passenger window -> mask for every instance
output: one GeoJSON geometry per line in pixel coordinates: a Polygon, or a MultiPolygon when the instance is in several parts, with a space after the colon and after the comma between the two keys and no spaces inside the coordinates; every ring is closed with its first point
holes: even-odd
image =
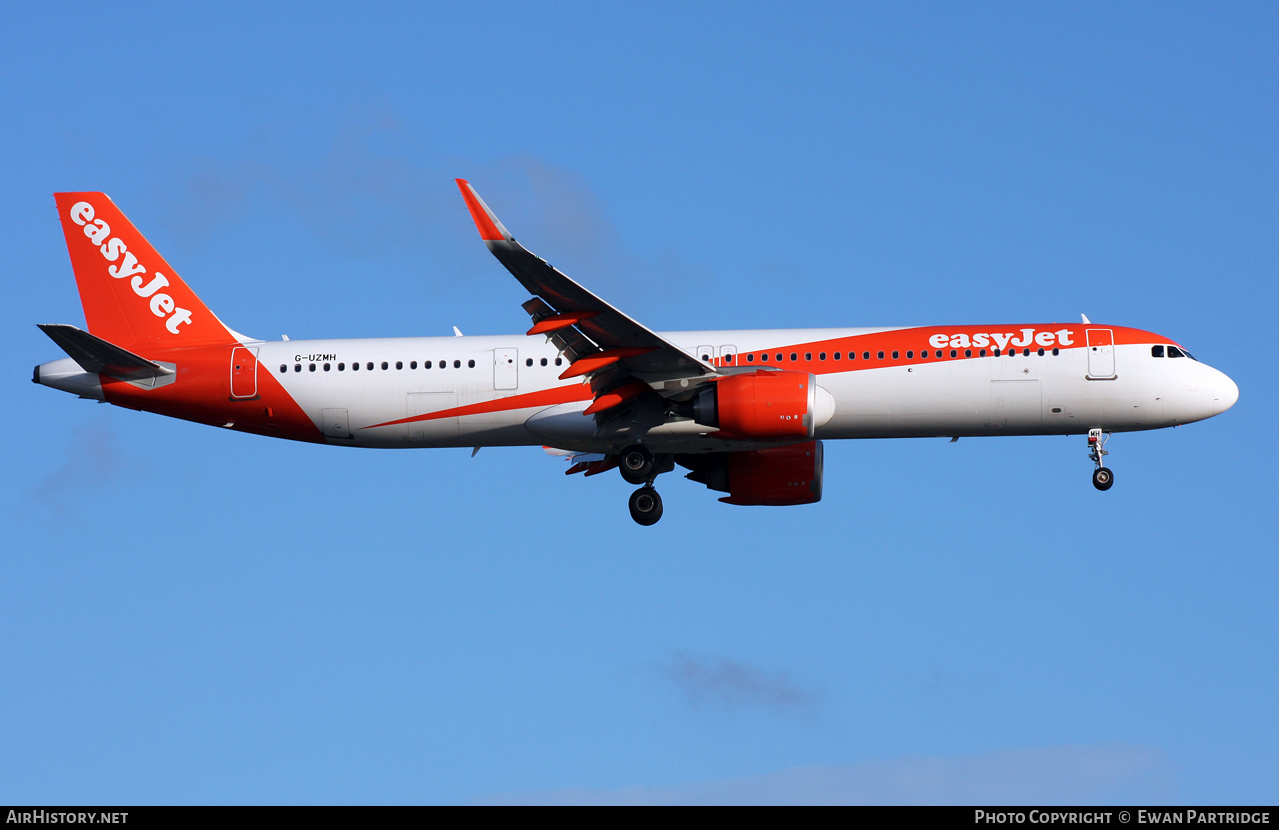
{"type": "Polygon", "coordinates": [[[560,357],[556,357],[554,362],[557,367],[562,365],[562,358],[560,357]]]}
{"type": "Polygon", "coordinates": [[[367,362],[366,367],[367,370],[372,371],[374,368],[374,363],[372,362],[367,362]]]}
{"type": "Polygon", "coordinates": [[[548,365],[548,361],[547,358],[541,358],[540,363],[540,365],[544,367],[548,365]]]}
{"type": "Polygon", "coordinates": [[[418,366],[417,361],[411,361],[410,364],[410,369],[415,370],[419,367],[418,366]]]}
{"type": "Polygon", "coordinates": [[[821,352],[820,354],[819,352],[819,361],[824,361],[828,358],[825,352],[821,352]]]}
{"type": "Polygon", "coordinates": [[[312,372],[316,371],[316,364],[312,363],[310,363],[308,371],[312,372]]]}
{"type": "Polygon", "coordinates": [[[884,359],[885,355],[886,354],[882,351],[878,351],[877,354],[877,358],[881,360],[884,359]]]}
{"type": "Polygon", "coordinates": [[[1037,351],[1038,356],[1044,356],[1045,354],[1045,349],[1040,347],[1037,351]]]}
{"type": "Polygon", "coordinates": [[[294,367],[294,371],[297,372],[301,372],[301,365],[299,364],[295,364],[294,367]]]}
{"type": "Polygon", "coordinates": [[[533,365],[533,359],[531,358],[526,358],[526,366],[528,367],[532,367],[533,365]]]}
{"type": "Polygon", "coordinates": [[[403,362],[401,361],[397,361],[395,365],[397,370],[402,370],[403,368],[403,362]]]}
{"type": "Polygon", "coordinates": [[[870,352],[868,351],[864,351],[862,357],[863,360],[869,360],[870,358],[870,352]]]}
{"type": "Polygon", "coordinates": [[[1151,349],[1151,353],[1152,357],[1159,358],[1164,358],[1164,345],[1154,345],[1151,349]]]}
{"type": "Polygon", "coordinates": [[[431,360],[427,360],[423,362],[423,368],[426,369],[431,369],[433,364],[431,360]]]}
{"type": "Polygon", "coordinates": [[[937,350],[935,354],[936,358],[943,358],[943,351],[941,350],[937,350]]]}
{"type": "Polygon", "coordinates": [[[979,356],[981,357],[985,357],[987,355],[987,351],[985,349],[981,349],[979,352],[979,356]]]}
{"type": "Polygon", "coordinates": [[[1054,347],[1052,351],[1053,356],[1057,356],[1061,353],[1060,352],[1059,348],[1055,347],[1054,347]]]}
{"type": "Polygon", "coordinates": [[[907,359],[909,360],[914,358],[914,355],[913,350],[908,350],[906,353],[907,359]]]}
{"type": "Polygon", "coordinates": [[[997,357],[1002,355],[1001,354],[1001,349],[997,348],[993,351],[993,355],[997,357]]]}
{"type": "Polygon", "coordinates": [[[329,363],[324,363],[322,368],[324,372],[329,372],[331,367],[329,363]]]}
{"type": "Polygon", "coordinates": [[[701,360],[706,361],[708,362],[711,358],[709,354],[707,354],[703,353],[701,356],[701,360]]]}
{"type": "Polygon", "coordinates": [[[338,366],[338,371],[340,372],[345,371],[345,363],[339,363],[338,366]]]}
{"type": "Polygon", "coordinates": [[[769,357],[768,353],[762,353],[761,356],[761,361],[764,362],[768,362],[769,357]]]}
{"type": "Polygon", "coordinates": [[[783,360],[783,354],[781,353],[777,353],[776,356],[776,361],[778,362],[782,362],[783,360]]]}
{"type": "Polygon", "coordinates": [[[798,357],[797,353],[791,353],[790,355],[790,359],[793,363],[794,362],[798,359],[798,357]]]}
{"type": "Polygon", "coordinates": [[[1183,354],[1177,347],[1169,345],[1167,348],[1167,356],[1170,358],[1180,358],[1185,356],[1183,354]]]}
{"type": "Polygon", "coordinates": [[[474,368],[475,366],[475,362],[473,359],[469,360],[468,361],[468,368],[474,368]]]}
{"type": "Polygon", "coordinates": [[[382,361],[381,364],[381,369],[385,371],[389,369],[389,363],[386,361],[382,361]]]}
{"type": "Polygon", "coordinates": [[[899,351],[895,350],[892,353],[892,358],[895,360],[899,359],[899,351]]]}
{"type": "Polygon", "coordinates": [[[286,373],[287,371],[287,365],[283,364],[281,364],[280,368],[280,372],[282,373],[286,373]]]}
{"type": "Polygon", "coordinates": [[[453,367],[456,368],[460,368],[461,365],[460,360],[455,359],[453,362],[453,367]]]}
{"type": "Polygon", "coordinates": [[[755,357],[753,353],[747,355],[747,362],[754,362],[755,357]]]}
{"type": "Polygon", "coordinates": [[[729,364],[733,363],[734,356],[732,353],[724,355],[723,359],[725,363],[729,364]]]}
{"type": "Polygon", "coordinates": [[[921,350],[920,355],[920,360],[924,360],[928,359],[929,355],[928,350],[921,350]]]}
{"type": "Polygon", "coordinates": [[[954,349],[950,349],[950,357],[953,358],[957,357],[958,352],[954,349]]]}
{"type": "MultiPolygon", "coordinates": [[[[836,351],[833,355],[834,360],[838,361],[841,360],[841,352],[836,351]]],[[[850,359],[854,359],[854,353],[850,351],[849,356],[850,359]]]]}
{"type": "Polygon", "coordinates": [[[1023,350],[1023,356],[1029,356],[1030,352],[1031,351],[1027,348],[1023,350]]]}
{"type": "Polygon", "coordinates": [[[357,371],[360,369],[360,365],[357,361],[352,364],[352,371],[357,371]]]}

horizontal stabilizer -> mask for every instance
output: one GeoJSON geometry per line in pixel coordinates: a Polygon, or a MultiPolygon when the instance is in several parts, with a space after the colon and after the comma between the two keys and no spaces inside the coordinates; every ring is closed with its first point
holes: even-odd
{"type": "Polygon", "coordinates": [[[71,325],[59,324],[43,324],[38,326],[47,335],[88,373],[105,375],[127,381],[140,381],[174,374],[174,370],[146,359],[71,325]]]}

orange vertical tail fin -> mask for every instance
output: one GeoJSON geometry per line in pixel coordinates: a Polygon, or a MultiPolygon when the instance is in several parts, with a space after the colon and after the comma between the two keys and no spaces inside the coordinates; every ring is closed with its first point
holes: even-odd
{"type": "Polygon", "coordinates": [[[179,347],[237,342],[236,336],[217,318],[104,193],[55,193],[57,205],[89,330],[94,335],[122,347],[147,345],[179,347]]]}

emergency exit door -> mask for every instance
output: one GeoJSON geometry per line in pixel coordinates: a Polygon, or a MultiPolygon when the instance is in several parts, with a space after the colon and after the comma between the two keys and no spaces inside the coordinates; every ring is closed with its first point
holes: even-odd
{"type": "Polygon", "coordinates": [[[512,390],[518,387],[518,350],[513,348],[494,349],[494,389],[499,390],[512,390]]]}

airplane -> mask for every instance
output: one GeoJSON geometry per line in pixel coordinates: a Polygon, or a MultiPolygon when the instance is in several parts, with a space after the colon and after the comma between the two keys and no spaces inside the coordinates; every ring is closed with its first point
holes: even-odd
{"type": "Polygon", "coordinates": [[[823,486],[823,441],[831,439],[1027,435],[1086,435],[1095,488],[1105,491],[1115,482],[1105,445],[1112,433],[1177,426],[1212,417],[1231,407],[1239,397],[1236,383],[1167,337],[1130,327],[1082,323],[655,332],[580,285],[517,242],[466,180],[455,180],[484,244],[532,297],[521,305],[533,323],[524,335],[440,337],[264,341],[229,329],[197,296],[106,195],[94,192],[54,194],[88,326],[39,325],[69,357],[35,366],[32,381],[88,399],[264,436],[341,446],[389,448],[542,446],[588,477],[615,469],[632,486],[629,513],[639,525],[654,525],[664,512],[654,479],[679,465],[728,504],[788,506],[820,502],[823,486]]]}

